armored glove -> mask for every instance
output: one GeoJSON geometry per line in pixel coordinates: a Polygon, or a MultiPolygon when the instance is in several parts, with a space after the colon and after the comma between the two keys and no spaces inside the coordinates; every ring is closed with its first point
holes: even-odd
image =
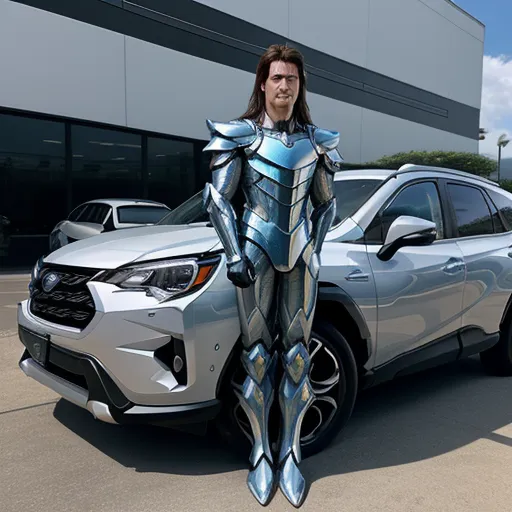
{"type": "Polygon", "coordinates": [[[230,281],[236,286],[240,288],[248,288],[255,280],[255,272],[254,267],[251,261],[244,255],[241,259],[233,263],[227,263],[227,276],[230,281]]]}

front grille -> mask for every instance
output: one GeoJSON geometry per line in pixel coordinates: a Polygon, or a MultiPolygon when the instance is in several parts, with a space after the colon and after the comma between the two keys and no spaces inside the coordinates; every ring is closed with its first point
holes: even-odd
{"type": "Polygon", "coordinates": [[[37,279],[32,283],[32,288],[30,304],[30,310],[33,315],[56,324],[82,329],[88,325],[95,313],[95,305],[86,283],[99,271],[96,270],[48,265],[42,268],[37,279]],[[57,281],[52,289],[44,290],[43,284],[51,273],[56,277],[52,281],[57,281]]]}

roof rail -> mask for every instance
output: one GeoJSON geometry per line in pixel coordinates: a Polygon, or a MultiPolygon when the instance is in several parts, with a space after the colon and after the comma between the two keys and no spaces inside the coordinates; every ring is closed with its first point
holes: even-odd
{"type": "Polygon", "coordinates": [[[483,177],[467,172],[449,168],[424,165],[408,164],[403,164],[396,172],[397,175],[402,173],[409,172],[432,171],[449,174],[476,180],[491,185],[501,188],[498,183],[483,177]]]}

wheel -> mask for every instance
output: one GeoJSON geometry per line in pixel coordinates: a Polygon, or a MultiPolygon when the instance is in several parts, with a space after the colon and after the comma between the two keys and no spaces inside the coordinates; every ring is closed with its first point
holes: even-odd
{"type": "MultiPolygon", "coordinates": [[[[307,458],[321,451],[329,445],[351,416],[357,394],[357,368],[354,356],[346,339],[326,320],[319,320],[314,324],[310,345],[311,364],[309,376],[316,398],[305,414],[301,429],[301,448],[302,458],[307,458]]],[[[241,365],[239,353],[233,356],[231,370],[227,372],[223,388],[223,407],[215,423],[216,430],[230,448],[246,458],[250,452],[252,444],[252,435],[248,419],[233,391],[233,384],[242,384],[246,375],[241,365]]],[[[273,451],[277,452],[276,440],[278,436],[280,420],[280,413],[277,387],[281,380],[282,370],[279,364],[278,368],[276,391],[269,421],[270,434],[273,451]]]]}
{"type": "Polygon", "coordinates": [[[505,321],[501,330],[499,342],[489,349],[480,353],[480,359],[483,366],[487,373],[498,376],[512,376],[512,318],[509,316],[505,321]]]}

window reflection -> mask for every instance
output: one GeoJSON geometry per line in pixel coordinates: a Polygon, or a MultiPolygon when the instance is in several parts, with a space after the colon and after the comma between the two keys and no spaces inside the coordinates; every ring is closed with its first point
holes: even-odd
{"type": "MultiPolygon", "coordinates": [[[[11,267],[31,268],[39,257],[49,253],[49,235],[57,223],[65,219],[80,205],[92,199],[113,198],[146,198],[162,202],[173,208],[181,204],[204,186],[211,178],[206,155],[197,152],[206,142],[174,140],[168,136],[155,137],[114,128],[88,126],[69,121],[53,120],[1,112],[0,117],[0,268],[11,267]]],[[[77,217],[81,208],[72,213],[77,217]]]]}
{"type": "Polygon", "coordinates": [[[73,208],[86,200],[105,198],[142,198],[142,174],[141,170],[142,156],[140,135],[113,130],[73,125],[71,129],[72,157],[72,190],[73,208]]]}
{"type": "Polygon", "coordinates": [[[60,122],[34,119],[6,114],[0,114],[0,266],[9,266],[33,264],[33,253],[44,252],[47,247],[47,237],[57,221],[66,215],[65,171],[65,124],[60,122]]]}
{"type": "Polygon", "coordinates": [[[477,188],[461,185],[449,184],[448,189],[456,214],[459,237],[489,234],[493,234],[493,224],[489,208],[482,194],[477,188]]]}
{"type": "Polygon", "coordinates": [[[159,138],[149,137],[148,142],[148,198],[163,203],[172,208],[176,207],[190,197],[195,191],[195,183],[194,148],[193,143],[159,138]]]}

